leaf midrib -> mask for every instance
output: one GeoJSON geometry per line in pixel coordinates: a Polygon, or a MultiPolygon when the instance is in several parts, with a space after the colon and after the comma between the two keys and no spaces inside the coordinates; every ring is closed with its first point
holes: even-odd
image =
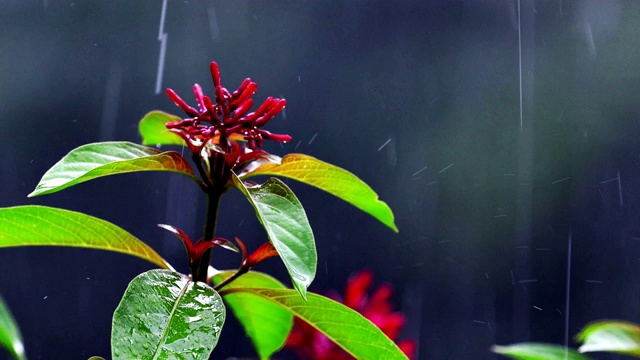
{"type": "Polygon", "coordinates": [[[161,353],[162,348],[162,344],[164,344],[167,336],[168,330],[172,321],[175,320],[173,316],[177,310],[180,301],[186,292],[191,282],[187,281],[185,285],[178,295],[171,311],[169,314],[169,320],[165,326],[162,333],[161,337],[159,339],[158,344],[156,348],[156,352],[154,354],[153,360],[156,360],[161,353]]]}

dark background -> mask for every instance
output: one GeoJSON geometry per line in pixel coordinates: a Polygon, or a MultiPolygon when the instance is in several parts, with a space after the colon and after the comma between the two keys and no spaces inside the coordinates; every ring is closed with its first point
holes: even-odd
{"type": "MultiPolygon", "coordinates": [[[[639,321],[640,213],[640,3],[632,1],[171,1],[167,2],[164,26],[166,56],[160,62],[159,30],[163,1],[0,1],[0,206],[42,204],[80,211],[109,220],[144,240],[182,271],[187,261],[181,244],[154,224],[173,224],[193,234],[200,234],[205,200],[189,180],[173,174],[140,173],[100,179],[42,198],[26,199],[44,172],[70,150],[84,143],[109,140],[140,141],[136,123],[150,109],[180,112],[165,96],[156,94],[159,62],[163,68],[160,88],[172,87],[192,104],[191,86],[196,81],[212,92],[207,63],[214,60],[220,64],[223,84],[232,90],[248,75],[259,84],[256,102],[270,95],[287,98],[286,113],[269,123],[269,130],[294,136],[290,144],[266,146],[273,153],[302,152],[346,168],[368,182],[395,211],[399,235],[348,205],[310,187],[289,182],[305,206],[317,240],[320,267],[312,291],[342,290],[349,274],[368,267],[376,273],[376,283],[391,282],[396,288],[395,304],[409,319],[401,337],[417,339],[419,359],[496,359],[489,346],[530,340],[565,344],[587,322],[605,317],[639,321]]],[[[67,248],[13,248],[0,250],[0,291],[20,324],[30,359],[85,359],[94,354],[109,357],[110,317],[130,279],[152,266],[139,259],[113,253],[67,248]]],[[[238,236],[254,247],[266,240],[249,204],[236,192],[223,200],[218,236],[238,236]]],[[[248,340],[230,315],[213,357],[255,356],[248,340]]],[[[216,251],[213,265],[219,268],[235,267],[238,258],[216,251]]],[[[282,264],[273,259],[260,268],[287,280],[282,264]]]]}

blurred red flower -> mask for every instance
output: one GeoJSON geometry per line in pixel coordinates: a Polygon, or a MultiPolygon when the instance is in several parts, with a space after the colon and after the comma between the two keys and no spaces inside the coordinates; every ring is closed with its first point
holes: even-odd
{"type": "MultiPolygon", "coordinates": [[[[390,301],[393,294],[392,284],[384,283],[376,289],[370,298],[367,294],[373,279],[373,273],[368,270],[363,270],[352,276],[348,281],[343,300],[335,293],[328,295],[334,300],[341,302],[350,308],[356,310],[378,327],[391,339],[397,343],[398,347],[412,360],[416,347],[415,341],[409,340],[396,341],[400,331],[405,323],[405,316],[401,313],[392,311],[393,307],[390,301]]],[[[295,317],[294,326],[284,347],[291,349],[302,359],[326,360],[342,360],[353,359],[353,357],[331,341],[331,340],[311,326],[295,317]]]]}

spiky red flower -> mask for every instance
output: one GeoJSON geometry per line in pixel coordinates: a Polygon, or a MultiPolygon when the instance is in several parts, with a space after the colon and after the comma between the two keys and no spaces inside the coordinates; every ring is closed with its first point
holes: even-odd
{"type": "MultiPolygon", "coordinates": [[[[367,294],[373,279],[373,273],[367,269],[357,273],[349,279],[342,301],[345,305],[357,311],[376,325],[391,339],[395,341],[406,320],[402,313],[392,311],[393,307],[390,301],[393,291],[391,284],[384,284],[377,288],[370,298],[367,294]]],[[[285,346],[295,351],[299,357],[303,359],[326,360],[342,360],[353,359],[353,357],[337,346],[328,338],[306,323],[296,318],[290,335],[285,346]]],[[[411,340],[402,340],[396,344],[411,359],[416,349],[415,341],[411,340]]],[[[341,301],[338,296],[331,296],[337,301],[341,301]]]]}
{"type": "Polygon", "coordinates": [[[203,181],[203,189],[217,193],[224,192],[232,178],[231,173],[236,172],[254,160],[268,159],[270,154],[257,148],[262,146],[264,140],[271,140],[285,142],[292,140],[289,135],[271,133],[261,128],[285,107],[286,103],[284,99],[268,97],[256,111],[249,112],[254,103],[251,97],[257,89],[257,84],[247,78],[233,94],[221,85],[219,69],[217,63],[211,62],[210,69],[215,90],[214,100],[203,94],[202,86],[195,84],[193,88],[198,108],[191,107],[171,89],[166,90],[167,96],[189,116],[179,121],[165,124],[168,130],[180,136],[190,149],[194,161],[203,181]],[[237,140],[244,140],[247,144],[240,144],[237,140]]]}
{"type": "Polygon", "coordinates": [[[272,133],[261,128],[285,107],[286,99],[268,97],[260,107],[254,112],[249,112],[254,103],[251,97],[257,89],[257,84],[247,77],[238,89],[232,93],[221,85],[219,69],[217,63],[213,62],[209,65],[215,90],[215,103],[210,97],[203,94],[202,86],[195,84],[193,88],[195,97],[198,104],[198,109],[191,107],[172,89],[166,89],[166,95],[189,116],[185,119],[177,122],[166,123],[167,128],[183,138],[193,153],[197,154],[206,146],[219,147],[225,154],[236,137],[240,137],[247,141],[247,149],[252,150],[262,146],[264,139],[282,142],[291,141],[290,135],[272,133]]]}

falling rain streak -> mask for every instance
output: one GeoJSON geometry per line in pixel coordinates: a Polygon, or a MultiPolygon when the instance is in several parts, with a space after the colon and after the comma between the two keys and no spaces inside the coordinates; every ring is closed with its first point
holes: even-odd
{"type": "MultiPolygon", "coordinates": [[[[606,184],[612,182],[617,181],[619,204],[622,209],[623,205],[624,207],[622,190],[621,183],[621,177],[619,169],[617,172],[617,177],[606,180],[600,182],[600,185],[606,184]]],[[[601,191],[599,190],[600,195],[604,202],[604,197],[601,191]]]]}
{"type": "Polygon", "coordinates": [[[566,177],[561,179],[560,179],[552,182],[552,185],[566,181],[570,179],[570,177],[566,177]]]}
{"type": "Polygon", "coordinates": [[[517,2],[517,9],[518,31],[518,46],[519,68],[519,105],[520,131],[523,132],[523,95],[522,59],[522,48],[521,25],[521,4],[519,0],[517,2]]]}
{"type": "Polygon", "coordinates": [[[442,169],[437,173],[440,174],[444,172],[455,165],[453,164],[455,163],[451,163],[451,164],[442,169]]]}
{"type": "Polygon", "coordinates": [[[168,35],[164,31],[164,27],[166,15],[167,4],[167,0],[163,0],[159,29],[158,36],[158,41],[160,41],[160,51],[159,55],[157,72],[156,81],[155,94],[160,94],[162,87],[162,80],[164,68],[165,60],[166,49],[167,39],[168,35]]]}
{"type": "Polygon", "coordinates": [[[391,142],[391,138],[390,138],[384,142],[378,149],[378,151],[380,151],[384,148],[391,142]]]}
{"type": "MultiPolygon", "coordinates": [[[[567,272],[566,283],[565,306],[565,312],[564,345],[567,349],[569,342],[569,326],[570,304],[570,296],[571,274],[571,265],[572,243],[572,233],[570,229],[568,237],[567,252],[567,272]]],[[[568,355],[565,351],[565,357],[568,355]]]]}
{"type": "Polygon", "coordinates": [[[315,133],[312,137],[308,143],[310,145],[311,145],[318,135],[318,133],[315,133]]]}
{"type": "Polygon", "coordinates": [[[412,177],[415,177],[426,170],[429,167],[425,166],[422,168],[421,168],[412,174],[412,177]]]}

